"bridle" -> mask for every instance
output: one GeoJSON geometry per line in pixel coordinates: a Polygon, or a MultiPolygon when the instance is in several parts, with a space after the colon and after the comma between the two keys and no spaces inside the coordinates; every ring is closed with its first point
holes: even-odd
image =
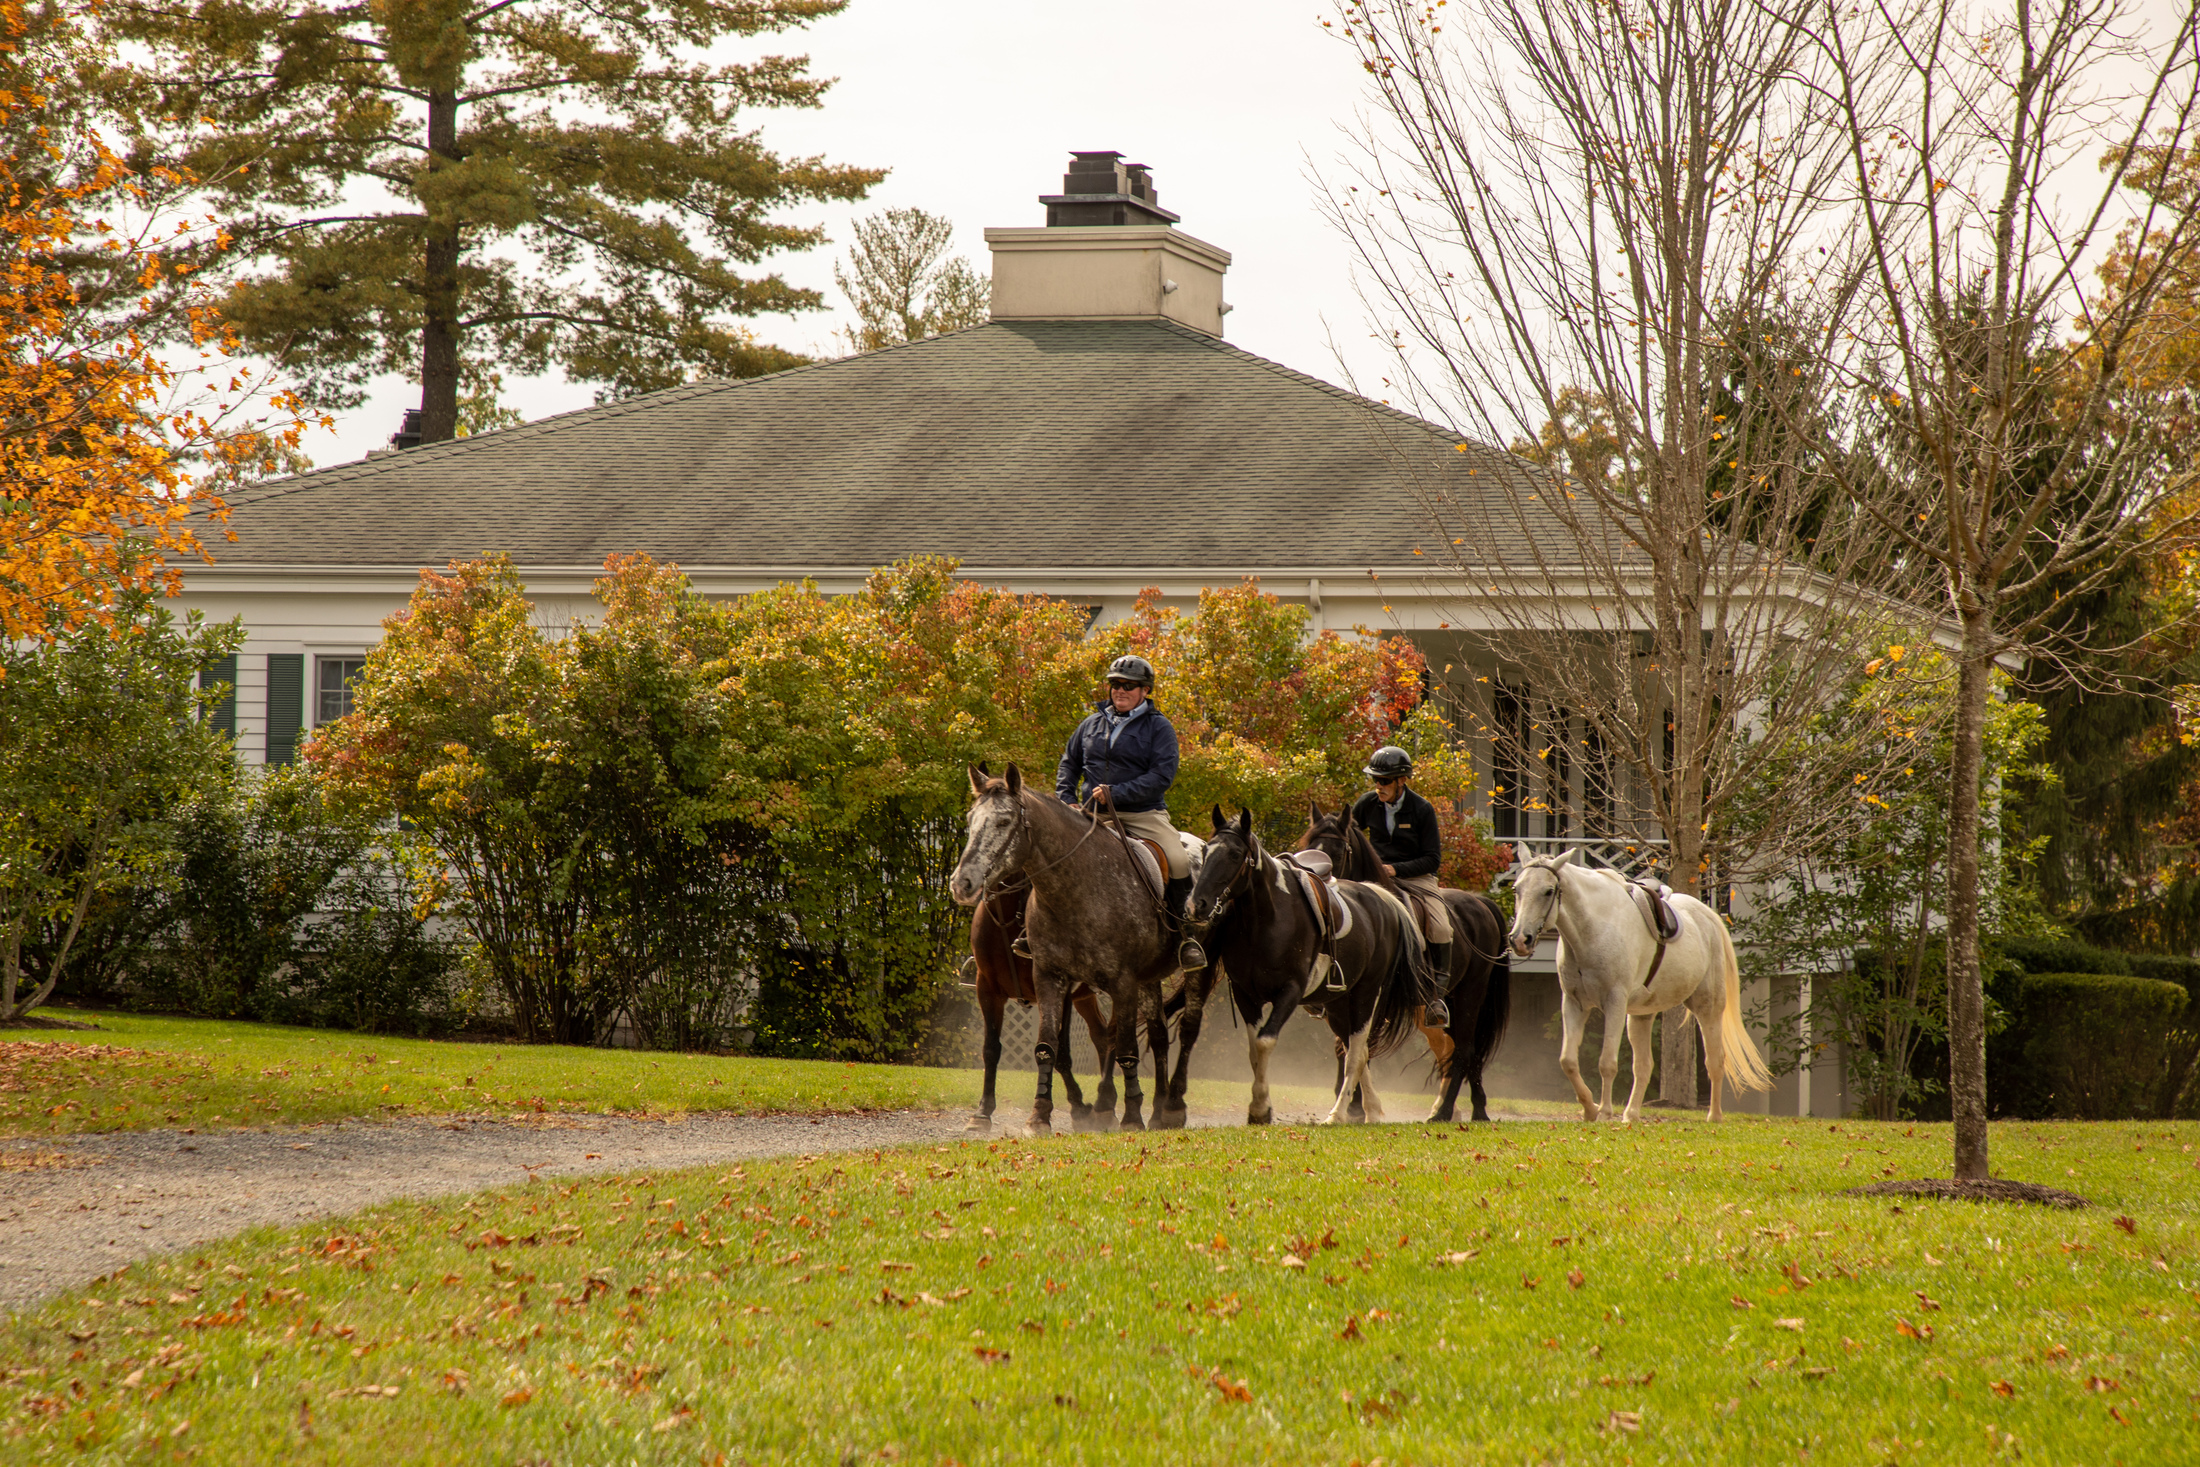
{"type": "MultiPolygon", "coordinates": [[[[1223,889],[1216,901],[1213,913],[1205,921],[1205,928],[1212,928],[1228,913],[1237,897],[1249,889],[1255,870],[1265,872],[1269,858],[1260,844],[1256,833],[1245,836],[1246,844],[1244,856],[1237,871],[1223,889]]],[[[1220,842],[1225,836],[1219,834],[1209,848],[1220,842]]],[[[1231,831],[1224,834],[1234,836],[1236,832],[1231,831]]]]}
{"type": "Polygon", "coordinates": [[[1070,859],[1101,825],[1097,810],[1087,809],[1091,822],[1086,832],[1062,855],[1034,868],[1026,868],[1025,861],[1034,845],[1028,811],[1020,795],[1010,795],[1016,818],[1011,850],[1016,859],[1005,864],[1004,870],[1020,880],[989,881],[981,886],[981,900],[991,900],[994,895],[1023,886],[1030,886],[1034,876],[1051,870],[1070,859]]]}

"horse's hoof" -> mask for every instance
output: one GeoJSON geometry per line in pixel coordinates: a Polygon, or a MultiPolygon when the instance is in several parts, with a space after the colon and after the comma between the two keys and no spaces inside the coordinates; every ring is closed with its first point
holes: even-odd
{"type": "Polygon", "coordinates": [[[986,1135],[991,1133],[993,1126],[990,1116],[973,1116],[966,1125],[965,1130],[966,1134],[977,1135],[986,1135]]]}
{"type": "Polygon", "coordinates": [[[1470,1122],[1492,1122],[1492,1117],[1483,1109],[1477,1108],[1470,1117],[1470,1122]]]}
{"type": "Polygon", "coordinates": [[[1033,1120],[1027,1124],[1025,1136],[1032,1139],[1042,1139],[1051,1138],[1054,1134],[1054,1129],[1050,1122],[1045,1120],[1033,1120]]]}
{"type": "Polygon", "coordinates": [[[1102,1133],[1112,1128],[1112,1117],[1106,1113],[1087,1109],[1073,1115],[1071,1125],[1072,1132],[1080,1134],[1102,1133]]]}
{"type": "Polygon", "coordinates": [[[1247,1122],[1248,1126],[1263,1126],[1273,1124],[1273,1114],[1272,1109],[1256,1112],[1248,1111],[1247,1122]]]}
{"type": "MultiPolygon", "coordinates": [[[[1120,1129],[1127,1132],[1145,1132],[1148,1128],[1146,1123],[1137,1116],[1127,1116],[1120,1122],[1120,1129]]],[[[1157,1128],[1159,1123],[1157,1118],[1157,1128]]]]}
{"type": "Polygon", "coordinates": [[[1172,1109],[1163,1111],[1157,1111],[1152,1119],[1151,1128],[1155,1130],[1184,1130],[1188,1123],[1188,1111],[1180,1109],[1172,1109]]]}

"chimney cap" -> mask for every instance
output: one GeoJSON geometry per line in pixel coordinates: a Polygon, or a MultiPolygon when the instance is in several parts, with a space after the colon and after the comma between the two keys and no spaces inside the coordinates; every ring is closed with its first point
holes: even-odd
{"type": "Polygon", "coordinates": [[[1039,196],[1047,208],[1047,227],[1134,226],[1168,226],[1180,221],[1180,216],[1159,206],[1148,164],[1122,163],[1123,154],[1114,150],[1072,150],[1070,170],[1064,175],[1061,194],[1039,196]]]}

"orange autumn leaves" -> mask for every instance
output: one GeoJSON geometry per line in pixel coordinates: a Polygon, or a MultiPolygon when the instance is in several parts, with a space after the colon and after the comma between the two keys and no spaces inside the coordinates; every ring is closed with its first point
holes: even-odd
{"type": "Polygon", "coordinates": [[[210,220],[173,221],[163,199],[192,181],[169,169],[140,166],[118,154],[85,118],[68,73],[81,59],[86,9],[33,9],[5,0],[0,11],[0,336],[7,348],[0,360],[0,637],[49,638],[110,617],[118,592],[177,586],[169,557],[205,554],[194,523],[226,514],[212,484],[268,469],[301,438],[304,422],[295,399],[280,393],[265,397],[253,373],[229,362],[237,343],[194,280],[195,262],[227,242],[210,220]],[[268,420],[242,420],[256,401],[268,420]]]}

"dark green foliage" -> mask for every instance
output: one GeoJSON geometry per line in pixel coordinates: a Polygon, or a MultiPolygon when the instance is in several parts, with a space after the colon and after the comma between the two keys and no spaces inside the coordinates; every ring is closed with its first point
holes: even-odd
{"type": "Polygon", "coordinates": [[[2031,1119],[2130,1119],[2165,1116],[2184,1085],[2194,1055],[2190,1036],[2183,1028],[2189,1004],[2187,992],[2177,984],[2119,974],[2027,973],[2005,988],[2014,1021],[1989,1043],[1990,1095],[1996,1115],[2031,1119]]]}
{"type": "Polygon", "coordinates": [[[2177,664],[2148,639],[2161,611],[2150,604],[2149,567],[2137,561],[2100,585],[2077,591],[2068,575],[2042,588],[2034,598],[2046,620],[2043,637],[2071,637],[2104,646],[2133,645],[2137,650],[2097,660],[2081,686],[2055,661],[2034,662],[2018,684],[2022,696],[2042,707],[2048,731],[2041,755],[2056,779],[2016,782],[2016,814],[2024,838],[2043,841],[2033,872],[2041,897],[2054,918],[2095,943],[2176,950],[2200,946],[2200,893],[2184,865],[2167,881],[2161,824],[2181,807],[2183,791],[2200,773],[2200,749],[2177,739],[2170,697],[2175,684],[2193,681],[2195,668],[2177,664]]]}
{"type": "Polygon", "coordinates": [[[229,772],[176,815],[173,834],[178,861],[174,882],[152,906],[155,930],[131,975],[125,1001],[134,1006],[213,1017],[244,1017],[328,1027],[416,1033],[445,1026],[450,1012],[454,956],[414,912],[409,880],[397,857],[363,821],[331,808],[308,773],[292,768],[229,772]]]}
{"type": "Polygon", "coordinates": [[[313,0],[123,0],[103,12],[107,35],[145,63],[106,84],[143,142],[204,180],[235,240],[226,310],[252,348],[269,354],[322,405],[356,403],[373,374],[400,370],[421,379],[424,441],[453,437],[462,394],[478,400],[500,368],[601,383],[607,398],[676,385],[699,373],[748,377],[801,360],[757,341],[740,320],[821,305],[820,295],[755,269],[773,253],[822,243],[823,230],[779,220],[787,207],[862,196],[883,173],[772,153],[757,135],[751,109],[818,106],[828,82],[807,75],[805,58],[778,54],[729,63],[723,51],[841,11],[847,0],[517,0],[352,6],[313,0]]]}
{"type": "Polygon", "coordinates": [[[242,633],[234,624],[208,628],[196,616],[181,622],[145,593],[120,596],[113,628],[89,623],[49,643],[0,644],[0,1019],[12,1018],[47,1000],[86,944],[96,966],[85,975],[92,984],[107,983],[145,935],[139,906],[173,879],[172,816],[200,786],[228,767],[229,745],[205,720],[216,694],[196,687],[199,668],[234,650],[242,633]]]}
{"type": "Polygon", "coordinates": [[[2001,955],[2027,973],[2037,974],[2078,972],[2100,974],[2130,975],[2135,971],[2129,956],[2073,939],[2061,938],[2005,938],[1998,945],[2001,955]]]}

